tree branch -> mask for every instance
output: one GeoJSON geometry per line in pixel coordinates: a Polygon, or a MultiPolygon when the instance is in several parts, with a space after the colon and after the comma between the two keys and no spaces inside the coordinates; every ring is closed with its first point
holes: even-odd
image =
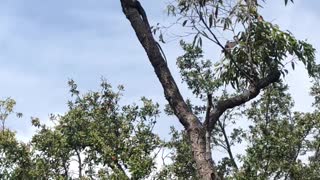
{"type": "Polygon", "coordinates": [[[273,70],[275,71],[270,72],[268,76],[262,79],[261,79],[255,83],[250,84],[249,88],[242,93],[236,96],[228,98],[229,99],[223,100],[219,100],[216,105],[210,113],[210,117],[207,122],[205,120],[204,125],[208,128],[206,129],[212,130],[216,124],[220,116],[228,109],[230,109],[245,103],[254,98],[260,93],[260,90],[275,82],[279,80],[280,76],[280,72],[277,70],[273,70]]]}
{"type": "Polygon", "coordinates": [[[232,152],[230,143],[225,129],[225,124],[224,126],[220,120],[218,120],[218,124],[223,134],[224,140],[226,144],[226,145],[225,149],[227,150],[229,157],[232,163],[232,166],[236,169],[234,170],[238,171],[238,167],[235,160],[232,152]]]}
{"type": "Polygon", "coordinates": [[[172,76],[170,71],[164,58],[161,54],[158,44],[153,37],[148,21],[145,14],[139,14],[144,11],[141,5],[138,7],[135,3],[138,1],[134,0],[120,0],[122,7],[123,11],[127,18],[130,22],[135,32],[147,55],[164,90],[165,97],[168,101],[175,114],[186,129],[190,129],[191,123],[197,127],[202,127],[201,123],[195,115],[191,111],[188,107],[181,94],[172,76]]]}
{"type": "Polygon", "coordinates": [[[207,105],[206,110],[205,121],[209,121],[210,117],[210,112],[213,106],[212,101],[212,94],[209,94],[208,92],[207,97],[207,105]]]}
{"type": "Polygon", "coordinates": [[[235,66],[240,72],[241,73],[252,82],[254,82],[253,81],[252,77],[239,66],[236,61],[233,57],[232,53],[225,48],[226,47],[222,45],[218,38],[213,32],[209,26],[203,18],[203,16],[201,14],[200,10],[197,9],[197,7],[195,7],[197,13],[199,17],[201,22],[203,23],[205,27],[213,37],[214,39],[207,37],[209,36],[204,36],[219,46],[222,50],[227,56],[230,60],[230,62],[234,64],[235,66]]]}

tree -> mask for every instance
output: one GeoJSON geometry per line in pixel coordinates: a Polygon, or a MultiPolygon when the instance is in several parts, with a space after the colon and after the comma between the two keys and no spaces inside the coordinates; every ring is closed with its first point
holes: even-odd
{"type": "Polygon", "coordinates": [[[11,131],[8,129],[5,130],[0,132],[0,178],[3,179],[29,179],[33,177],[32,172],[32,166],[31,153],[30,146],[27,144],[20,142],[18,142],[15,136],[15,133],[11,131]]]}
{"type": "Polygon", "coordinates": [[[69,102],[69,111],[63,115],[52,116],[51,118],[55,124],[54,128],[41,125],[38,119],[33,119],[33,125],[39,128],[38,133],[32,137],[32,146],[35,152],[35,157],[34,161],[38,170],[37,177],[49,177],[55,179],[68,178],[72,177],[70,166],[74,159],[78,167],[76,173],[79,179],[143,179],[149,176],[153,171],[155,167],[155,156],[154,152],[160,147],[161,142],[158,136],[152,132],[154,126],[159,113],[159,105],[146,98],[141,99],[143,105],[120,105],[120,98],[123,91],[123,87],[119,86],[117,91],[113,90],[112,86],[105,81],[101,82],[101,91],[87,93],[82,95],[73,80],[69,81],[71,94],[75,98],[69,102]]]}
{"type": "Polygon", "coordinates": [[[16,104],[15,100],[8,98],[4,99],[6,100],[0,100],[0,118],[2,126],[0,130],[0,179],[28,179],[32,177],[31,170],[31,166],[30,145],[20,142],[18,142],[15,136],[15,132],[12,131],[5,127],[5,123],[9,116],[16,113],[17,117],[21,117],[23,114],[14,112],[14,108],[16,104]]]}
{"type": "Polygon", "coordinates": [[[35,176],[39,178],[47,178],[62,179],[68,177],[70,168],[71,158],[73,155],[72,149],[69,145],[67,141],[67,137],[58,130],[50,128],[44,125],[40,125],[39,119],[33,118],[32,120],[32,124],[40,129],[40,131],[32,137],[31,143],[33,150],[33,160],[35,168],[35,176]]]}
{"type": "Polygon", "coordinates": [[[284,77],[288,71],[286,66],[288,55],[295,57],[289,61],[293,69],[297,60],[302,62],[306,67],[310,76],[314,77],[317,73],[317,66],[315,62],[314,49],[311,45],[304,41],[297,40],[290,32],[283,31],[276,25],[266,21],[259,13],[259,5],[257,1],[248,0],[244,1],[222,0],[217,1],[209,0],[177,0],[168,6],[168,13],[177,17],[179,24],[194,33],[194,40],[190,43],[181,40],[181,45],[185,53],[176,60],[183,80],[197,97],[204,102],[201,114],[196,114],[183,98],[173,78],[165,60],[161,53],[158,42],[153,38],[153,32],[143,8],[137,0],[120,0],[123,11],[129,21],[146,53],[164,90],[164,94],[172,110],[183,126],[188,136],[198,173],[201,179],[220,179],[212,159],[211,149],[212,141],[211,135],[215,133],[215,128],[221,116],[227,111],[245,103],[259,95],[260,91],[284,77]],[[203,59],[203,38],[212,43],[216,44],[223,51],[223,58],[216,62],[203,59]],[[226,34],[231,34],[233,40],[228,40],[224,46],[221,39],[217,38],[216,31],[226,34]],[[229,90],[229,95],[217,96],[222,89],[229,90]]]}
{"type": "Polygon", "coordinates": [[[22,117],[22,113],[14,111],[14,106],[16,105],[16,101],[15,100],[10,98],[6,98],[5,100],[0,100],[0,118],[2,129],[0,129],[4,132],[6,128],[5,125],[7,118],[8,120],[9,115],[16,114],[17,117],[22,117]]]}

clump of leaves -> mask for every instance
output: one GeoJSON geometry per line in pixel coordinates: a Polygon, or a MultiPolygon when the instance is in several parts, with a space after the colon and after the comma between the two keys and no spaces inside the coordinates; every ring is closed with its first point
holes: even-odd
{"type": "Polygon", "coordinates": [[[130,179],[128,178],[141,179],[146,178],[152,171],[155,167],[153,151],[159,147],[161,142],[158,136],[152,132],[157,118],[159,115],[159,105],[144,97],[141,100],[141,105],[121,105],[120,100],[123,90],[123,86],[119,86],[116,92],[106,81],[102,81],[101,86],[101,90],[97,92],[91,92],[84,94],[80,94],[76,84],[71,80],[69,84],[71,88],[70,91],[74,99],[68,103],[69,111],[63,115],[53,116],[56,125],[52,128],[41,126],[36,120],[32,123],[40,129],[39,133],[33,137],[33,143],[42,160],[56,166],[50,168],[60,175],[69,174],[69,168],[72,158],[76,158],[78,163],[78,171],[79,177],[85,176],[96,177],[111,179],[130,179]]]}

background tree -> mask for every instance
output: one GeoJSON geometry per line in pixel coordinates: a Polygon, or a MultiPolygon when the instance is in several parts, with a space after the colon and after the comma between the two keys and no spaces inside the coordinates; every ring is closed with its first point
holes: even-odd
{"type": "Polygon", "coordinates": [[[95,92],[91,92],[81,95],[73,81],[70,81],[71,93],[74,99],[68,103],[69,107],[69,111],[64,115],[52,116],[55,126],[51,128],[41,125],[37,119],[33,119],[33,125],[39,128],[39,132],[32,138],[32,144],[37,156],[36,161],[38,169],[45,170],[38,174],[38,178],[45,175],[55,179],[63,177],[72,177],[70,166],[75,161],[78,167],[76,173],[79,179],[91,178],[114,179],[143,179],[149,176],[155,167],[155,152],[160,146],[161,140],[152,131],[159,113],[159,105],[146,98],[141,99],[143,105],[120,105],[120,99],[123,87],[119,86],[117,91],[113,90],[110,84],[104,81],[101,83],[102,91],[95,92]]]}
{"type": "Polygon", "coordinates": [[[4,99],[6,100],[0,100],[0,120],[2,126],[0,130],[0,179],[27,179],[32,177],[31,170],[31,165],[32,163],[30,153],[30,145],[20,142],[16,139],[15,132],[12,131],[5,126],[5,123],[8,119],[10,115],[15,114],[19,117],[23,116],[21,113],[17,113],[13,110],[16,104],[15,100],[9,98],[4,99]]]}

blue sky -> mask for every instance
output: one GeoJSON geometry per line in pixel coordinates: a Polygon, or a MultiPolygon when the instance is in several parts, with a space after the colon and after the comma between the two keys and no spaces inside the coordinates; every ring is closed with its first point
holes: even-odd
{"type": "MultiPolygon", "coordinates": [[[[66,103],[69,98],[67,82],[70,77],[76,81],[83,92],[90,90],[98,90],[101,76],[105,78],[115,86],[122,83],[125,87],[123,102],[128,103],[136,102],[142,95],[153,99],[161,104],[166,104],[163,95],[163,91],[143,50],[137,40],[131,28],[120,7],[120,1],[110,0],[56,0],[52,1],[34,0],[1,0],[0,5],[0,92],[0,98],[11,97],[17,101],[16,111],[22,112],[25,116],[21,119],[9,118],[7,125],[18,132],[18,137],[23,140],[28,140],[34,131],[30,122],[30,116],[37,117],[46,122],[50,113],[64,113],[67,109],[66,103]]],[[[282,1],[270,1],[265,6],[263,13],[266,20],[271,20],[279,25],[283,29],[288,29],[301,39],[308,39],[316,48],[320,50],[320,37],[318,33],[319,26],[317,22],[320,17],[319,8],[320,2],[315,0],[305,1],[299,0],[285,8],[282,1]]],[[[310,83],[302,67],[298,67],[286,80],[292,88],[292,93],[296,102],[296,108],[305,111],[309,111],[312,100],[308,95],[310,83]]],[[[153,1],[141,0],[147,12],[151,24],[163,23],[169,20],[164,11],[166,1],[153,1]]],[[[167,56],[169,63],[177,82],[181,82],[175,65],[175,59],[181,52],[177,40],[163,46],[167,56]]],[[[170,125],[180,125],[174,117],[162,117],[157,125],[156,131],[166,137],[170,125]]],[[[191,96],[184,85],[180,85],[185,98],[191,96]]]]}

